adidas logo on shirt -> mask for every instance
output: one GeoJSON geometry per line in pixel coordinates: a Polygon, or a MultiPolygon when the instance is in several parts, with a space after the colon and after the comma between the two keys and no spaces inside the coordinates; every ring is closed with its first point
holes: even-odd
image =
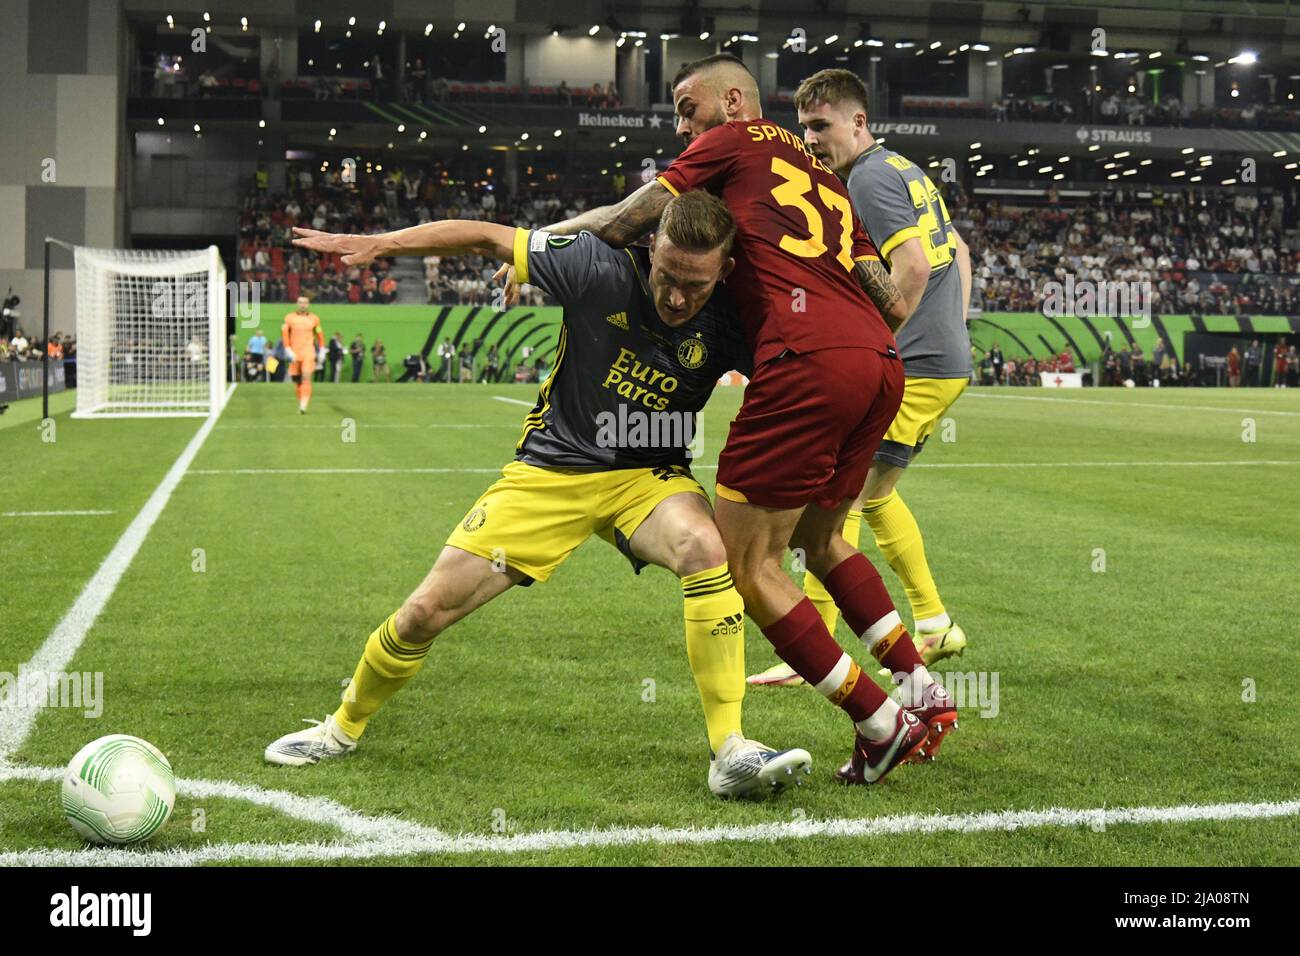
{"type": "Polygon", "coordinates": [[[607,321],[611,324],[624,330],[629,330],[629,326],[627,314],[624,310],[616,313],[606,316],[607,321]]]}

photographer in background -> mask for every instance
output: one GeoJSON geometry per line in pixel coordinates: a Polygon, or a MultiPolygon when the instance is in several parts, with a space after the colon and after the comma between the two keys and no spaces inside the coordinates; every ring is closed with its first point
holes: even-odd
{"type": "Polygon", "coordinates": [[[329,382],[336,383],[340,382],[342,364],[345,353],[345,348],[342,339],[341,332],[336,331],[330,341],[328,346],[329,382]]]}
{"type": "Polygon", "coordinates": [[[437,354],[440,360],[438,379],[450,383],[452,379],[452,365],[456,354],[454,348],[449,339],[445,339],[439,346],[437,354]]]}
{"type": "Polygon", "coordinates": [[[371,348],[372,364],[372,382],[377,381],[381,374],[386,382],[391,382],[391,371],[388,364],[385,347],[380,339],[376,339],[371,348]]]}
{"type": "Polygon", "coordinates": [[[414,353],[406,356],[404,360],[405,373],[400,381],[408,381],[425,382],[427,377],[428,366],[424,357],[421,353],[414,353]]]}
{"type": "Polygon", "coordinates": [[[352,375],[351,380],[354,384],[360,381],[365,361],[366,347],[361,333],[357,333],[349,348],[349,352],[352,362],[352,375]]]}
{"type": "Polygon", "coordinates": [[[12,287],[9,287],[2,305],[0,305],[0,339],[7,339],[16,334],[17,330],[17,323],[20,313],[17,308],[21,301],[19,296],[13,293],[12,287]]]}

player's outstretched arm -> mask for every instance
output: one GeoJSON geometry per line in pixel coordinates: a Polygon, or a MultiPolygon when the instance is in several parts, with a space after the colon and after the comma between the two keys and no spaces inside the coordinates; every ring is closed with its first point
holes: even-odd
{"type": "MultiPolygon", "coordinates": [[[[655,227],[672,194],[656,180],[646,184],[617,204],[591,209],[575,217],[544,227],[544,231],[562,235],[575,235],[583,231],[590,231],[609,245],[621,248],[644,235],[655,227]]],[[[504,280],[503,301],[508,308],[518,304],[520,287],[512,267],[513,261],[502,256],[506,263],[492,277],[493,281],[504,280]]]]}
{"type": "Polygon", "coordinates": [[[545,231],[565,235],[574,235],[585,230],[591,232],[611,246],[624,247],[653,229],[673,194],[656,180],[652,180],[618,203],[588,210],[573,218],[545,227],[545,231]]]}
{"type": "Polygon", "coordinates": [[[889,272],[879,259],[860,259],[855,261],[855,274],[863,289],[879,310],[892,331],[896,334],[911,314],[906,301],[893,282],[889,272]]]}
{"type": "Polygon", "coordinates": [[[303,227],[295,227],[293,245],[317,251],[341,253],[344,265],[364,265],[379,257],[392,256],[451,256],[477,254],[513,263],[516,228],[496,223],[472,220],[448,220],[427,223],[391,232],[371,235],[333,234],[303,227]]]}

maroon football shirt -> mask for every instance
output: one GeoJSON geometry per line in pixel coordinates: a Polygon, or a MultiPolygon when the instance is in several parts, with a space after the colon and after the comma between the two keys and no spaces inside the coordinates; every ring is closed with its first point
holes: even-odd
{"type": "Polygon", "coordinates": [[[809,153],[800,138],[765,119],[726,122],[697,136],[657,179],[674,194],[703,189],[723,199],[737,222],[736,266],[725,285],[737,302],[756,366],[788,348],[799,353],[838,347],[864,347],[887,353],[896,345],[880,312],[863,291],[854,272],[854,260],[880,258],[853,210],[846,188],[835,173],[809,153]]]}

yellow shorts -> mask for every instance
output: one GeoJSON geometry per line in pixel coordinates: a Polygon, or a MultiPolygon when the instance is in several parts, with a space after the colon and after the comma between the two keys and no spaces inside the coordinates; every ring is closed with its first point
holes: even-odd
{"type": "Polygon", "coordinates": [[[516,461],[506,464],[501,478],[483,493],[445,543],[489,560],[500,561],[538,581],[546,581],[577,547],[595,533],[624,552],[637,572],[646,564],[631,553],[629,539],[662,500],[679,493],[693,493],[708,497],[687,467],[621,469],[591,472],[539,467],[516,461]]]}
{"type": "Polygon", "coordinates": [[[874,458],[901,467],[906,467],[914,455],[919,453],[942,416],[958,398],[968,383],[968,378],[943,379],[908,377],[905,381],[905,389],[898,413],[886,433],[874,458]]]}

